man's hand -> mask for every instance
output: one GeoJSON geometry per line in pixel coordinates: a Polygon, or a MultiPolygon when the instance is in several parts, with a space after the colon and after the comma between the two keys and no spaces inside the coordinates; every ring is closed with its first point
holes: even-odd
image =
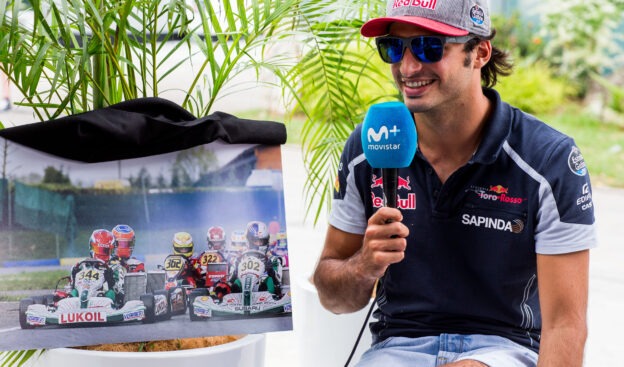
{"type": "Polygon", "coordinates": [[[384,275],[387,268],[390,264],[397,263],[403,260],[406,247],[406,238],[409,234],[409,230],[401,221],[403,218],[401,213],[398,209],[382,207],[374,215],[369,218],[367,228],[365,233],[361,250],[355,256],[353,260],[360,265],[358,267],[363,272],[367,273],[369,277],[379,278],[384,275]]]}
{"type": "Polygon", "coordinates": [[[348,233],[329,226],[324,248],[314,274],[314,283],[318,291],[320,301],[325,308],[335,313],[346,313],[360,310],[370,302],[372,292],[378,278],[383,276],[388,266],[403,260],[406,247],[406,238],[409,233],[409,229],[401,223],[402,215],[398,209],[382,207],[369,219],[365,235],[348,233]]]}

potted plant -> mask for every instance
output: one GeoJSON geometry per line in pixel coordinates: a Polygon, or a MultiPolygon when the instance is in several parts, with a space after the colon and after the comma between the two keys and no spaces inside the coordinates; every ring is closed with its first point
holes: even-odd
{"type": "MultiPolygon", "coordinates": [[[[308,176],[305,189],[307,208],[316,221],[328,205],[334,176],[343,142],[365,111],[366,106],[392,93],[385,84],[379,93],[363,93],[362,85],[381,86],[379,80],[387,80],[386,67],[371,65],[375,52],[369,41],[359,37],[359,27],[365,17],[383,12],[384,1],[274,0],[259,2],[226,0],[218,2],[207,0],[159,0],[150,2],[101,0],[97,1],[58,0],[50,1],[33,0],[29,5],[13,0],[1,4],[0,68],[24,97],[17,105],[31,108],[37,121],[44,121],[67,115],[80,113],[134,98],[153,96],[179,100],[182,106],[197,117],[211,113],[217,99],[234,90],[254,87],[262,83],[275,86],[282,91],[291,113],[303,113],[306,119],[301,136],[308,176]],[[192,81],[183,89],[162,89],[173,72],[182,68],[192,81]],[[242,84],[235,77],[244,70],[251,70],[258,78],[242,84]]],[[[12,353],[14,364],[39,352],[12,353]]]]}

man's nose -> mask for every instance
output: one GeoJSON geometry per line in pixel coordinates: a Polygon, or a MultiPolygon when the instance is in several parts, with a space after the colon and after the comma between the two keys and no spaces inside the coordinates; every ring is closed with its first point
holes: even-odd
{"type": "Polygon", "coordinates": [[[409,75],[421,69],[423,63],[413,54],[409,48],[407,48],[403,56],[403,59],[401,60],[400,69],[402,75],[409,75]]]}

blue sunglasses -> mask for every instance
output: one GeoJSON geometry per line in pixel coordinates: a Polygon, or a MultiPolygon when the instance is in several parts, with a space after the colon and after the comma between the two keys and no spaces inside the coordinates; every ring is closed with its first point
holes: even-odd
{"type": "Polygon", "coordinates": [[[408,47],[414,56],[420,61],[424,63],[434,63],[440,61],[443,55],[444,44],[449,43],[465,43],[474,38],[474,36],[469,35],[458,37],[432,36],[418,36],[405,38],[393,36],[384,36],[375,38],[379,54],[384,62],[392,64],[401,61],[404,55],[405,51],[408,47]]]}

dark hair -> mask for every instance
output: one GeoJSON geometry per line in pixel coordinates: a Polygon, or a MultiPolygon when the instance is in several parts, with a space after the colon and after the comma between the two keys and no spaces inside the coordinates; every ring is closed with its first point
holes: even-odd
{"type": "MultiPolygon", "coordinates": [[[[511,74],[513,68],[513,64],[508,52],[500,49],[492,45],[492,54],[489,61],[481,70],[481,82],[484,87],[492,87],[496,85],[499,76],[507,76],[511,74]]],[[[484,40],[493,40],[497,30],[493,29],[489,37],[476,37],[464,44],[464,51],[468,53],[472,52],[479,43],[484,40]]],[[[465,65],[469,67],[470,61],[467,55],[465,65]]]]}

